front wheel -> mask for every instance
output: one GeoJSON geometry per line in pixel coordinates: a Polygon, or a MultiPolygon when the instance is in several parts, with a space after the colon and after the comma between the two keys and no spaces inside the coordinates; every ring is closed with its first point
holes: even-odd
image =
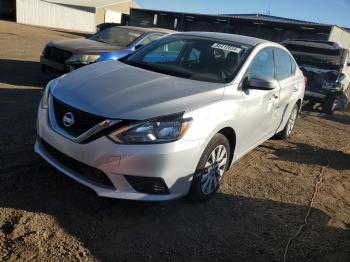
{"type": "Polygon", "coordinates": [[[288,120],[286,124],[286,125],[283,130],[276,134],[276,137],[282,139],[286,139],[290,136],[292,132],[297,118],[298,112],[298,106],[299,105],[295,104],[291,112],[288,120]]]}
{"type": "Polygon", "coordinates": [[[196,200],[204,200],[208,199],[218,190],[220,182],[222,178],[225,173],[229,163],[230,155],[230,148],[229,143],[227,139],[224,135],[220,134],[216,134],[206,147],[200,159],[195,173],[192,181],[190,190],[189,195],[191,199],[196,200]]]}

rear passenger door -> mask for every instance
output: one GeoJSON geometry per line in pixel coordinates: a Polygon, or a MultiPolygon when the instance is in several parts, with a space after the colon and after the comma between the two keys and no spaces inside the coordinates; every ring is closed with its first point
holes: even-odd
{"type": "Polygon", "coordinates": [[[300,80],[296,73],[296,68],[297,66],[292,57],[284,50],[278,47],[274,48],[274,52],[276,71],[276,77],[280,87],[279,96],[279,100],[276,112],[277,129],[275,131],[284,125],[287,120],[292,109],[298,98],[298,88],[300,88],[300,80]]]}

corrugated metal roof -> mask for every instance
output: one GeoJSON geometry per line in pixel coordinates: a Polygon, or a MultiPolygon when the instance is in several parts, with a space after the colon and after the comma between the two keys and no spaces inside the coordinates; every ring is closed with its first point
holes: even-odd
{"type": "Polygon", "coordinates": [[[307,25],[305,24],[314,25],[324,25],[329,26],[328,24],[324,24],[313,22],[300,20],[287,18],[275,16],[261,14],[257,13],[258,14],[221,14],[221,16],[227,16],[235,18],[244,19],[250,19],[262,21],[275,22],[283,23],[300,24],[307,25]]]}
{"type": "Polygon", "coordinates": [[[126,2],[130,2],[133,0],[43,0],[43,1],[51,3],[66,5],[74,6],[91,7],[95,8],[109,5],[122,3],[126,2]]]}

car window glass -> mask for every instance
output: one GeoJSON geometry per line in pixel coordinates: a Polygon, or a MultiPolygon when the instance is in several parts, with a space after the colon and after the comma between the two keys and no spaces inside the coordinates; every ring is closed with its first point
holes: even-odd
{"type": "Polygon", "coordinates": [[[179,40],[179,41],[172,42],[168,44],[161,46],[158,48],[149,53],[143,58],[143,62],[161,63],[168,62],[172,62],[176,61],[182,49],[184,44],[183,42],[179,40]]]}
{"type": "Polygon", "coordinates": [[[292,69],[291,60],[289,54],[283,50],[278,48],[276,48],[275,51],[276,71],[278,80],[282,80],[287,78],[291,76],[292,74],[292,69]]]}
{"type": "Polygon", "coordinates": [[[231,81],[236,74],[238,69],[243,63],[253,46],[240,43],[211,38],[192,36],[185,36],[180,34],[167,36],[153,42],[126,58],[123,62],[135,66],[165,74],[196,80],[219,83],[227,83],[231,81]]]}
{"type": "Polygon", "coordinates": [[[89,38],[90,40],[94,40],[100,42],[118,46],[125,47],[127,46],[134,41],[142,34],[140,31],[127,29],[128,28],[116,27],[112,27],[104,30],[94,35],[89,38]]]}
{"type": "Polygon", "coordinates": [[[152,34],[147,36],[138,44],[141,45],[142,45],[142,46],[147,44],[158,39],[164,35],[162,34],[152,34]]]}
{"type": "Polygon", "coordinates": [[[248,79],[252,78],[253,77],[265,77],[273,79],[275,78],[274,65],[273,50],[270,48],[265,48],[258,53],[253,60],[249,68],[248,73],[248,79]]]}
{"type": "Polygon", "coordinates": [[[191,61],[199,61],[199,59],[200,51],[198,49],[194,48],[193,48],[190,53],[189,56],[188,60],[191,61]]]}
{"type": "Polygon", "coordinates": [[[290,57],[291,64],[292,68],[291,66],[292,74],[293,75],[294,75],[296,70],[296,64],[292,58],[290,57]]]}

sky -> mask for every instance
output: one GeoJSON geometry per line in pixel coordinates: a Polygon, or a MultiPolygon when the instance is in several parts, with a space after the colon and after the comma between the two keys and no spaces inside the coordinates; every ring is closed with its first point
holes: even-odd
{"type": "Polygon", "coordinates": [[[142,8],[172,11],[187,12],[210,14],[235,14],[256,13],[267,14],[268,10],[270,10],[270,15],[316,22],[330,24],[334,24],[350,28],[350,0],[135,0],[142,8]]]}

